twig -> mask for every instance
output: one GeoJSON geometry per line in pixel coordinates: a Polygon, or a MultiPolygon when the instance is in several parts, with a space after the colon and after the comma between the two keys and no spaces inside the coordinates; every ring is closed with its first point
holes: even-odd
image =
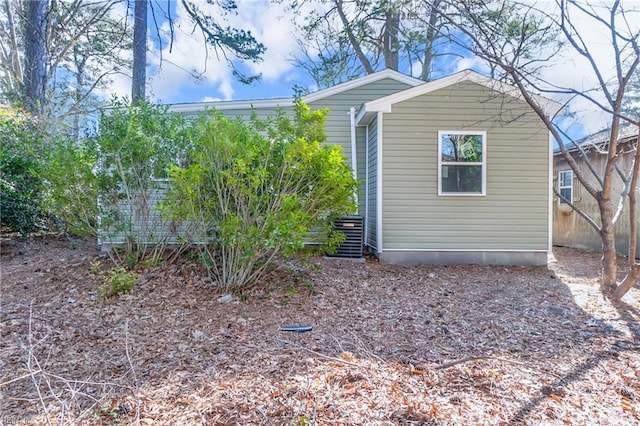
{"type": "Polygon", "coordinates": [[[136,424],[139,424],[140,418],[140,407],[141,405],[139,387],[137,377],[130,355],[128,345],[128,318],[125,322],[125,349],[127,360],[129,364],[133,377],[135,389],[136,403],[136,424]]]}
{"type": "Polygon", "coordinates": [[[350,333],[356,342],[357,345],[360,350],[364,352],[368,355],[374,358],[380,362],[385,365],[389,365],[388,362],[383,359],[379,356],[374,353],[373,352],[365,343],[362,339],[359,338],[355,333],[351,331],[350,333]]]}
{"type": "Polygon", "coordinates": [[[37,371],[31,372],[22,376],[12,379],[2,383],[0,383],[0,387],[5,386],[10,384],[21,380],[42,372],[41,368],[40,370],[39,368],[37,371]]]}
{"type": "MultiPolygon", "coordinates": [[[[31,302],[28,324],[27,342],[21,346],[27,351],[25,365],[29,373],[1,383],[1,387],[30,377],[37,396],[34,400],[40,403],[46,424],[51,425],[54,418],[61,424],[68,424],[71,420],[74,404],[78,403],[78,395],[93,400],[92,406],[79,414],[74,423],[78,422],[82,417],[93,413],[93,408],[101,401],[80,390],[77,385],[84,386],[89,384],[105,386],[109,385],[132,389],[130,387],[114,384],[72,380],[45,371],[47,361],[41,362],[36,353],[36,348],[49,338],[48,334],[37,340],[33,330],[34,317],[33,312],[33,302],[31,302]],[[54,417],[53,409],[45,401],[54,399],[59,407],[59,413],[54,417]],[[63,389],[58,389],[54,386],[63,383],[63,389]],[[67,391],[69,395],[68,399],[63,397],[67,391]],[[42,387],[46,386],[44,393],[42,387]]],[[[127,350],[127,356],[130,362],[129,354],[127,350]]],[[[133,374],[135,379],[135,370],[133,374]]]]}
{"type": "Polygon", "coordinates": [[[322,354],[318,352],[311,350],[291,341],[283,339],[276,338],[277,343],[284,343],[289,344],[293,346],[306,352],[310,353],[319,357],[338,362],[355,367],[362,368],[367,368],[361,365],[347,361],[343,359],[322,354]]]}
{"type": "Polygon", "coordinates": [[[488,356],[474,356],[468,357],[453,361],[434,367],[435,370],[440,370],[445,369],[450,367],[468,362],[479,360],[483,360],[490,359],[506,363],[508,363],[525,367],[530,371],[537,372],[560,378],[558,377],[562,377],[554,373],[541,370],[533,369],[530,365],[526,363],[508,359],[492,356],[486,355],[488,356]]]}
{"type": "MultiPolygon", "coordinates": [[[[37,363],[37,359],[33,353],[35,346],[32,342],[33,342],[32,322],[33,304],[33,299],[30,303],[30,309],[28,327],[28,336],[27,336],[29,347],[27,358],[26,366],[28,370],[31,374],[32,381],[37,392],[39,401],[41,403],[46,420],[48,426],[52,425],[51,424],[48,411],[44,399],[40,390],[40,384],[36,378],[33,371],[32,366],[32,357],[37,363]]],[[[38,345],[41,341],[35,344],[38,345]]]]}

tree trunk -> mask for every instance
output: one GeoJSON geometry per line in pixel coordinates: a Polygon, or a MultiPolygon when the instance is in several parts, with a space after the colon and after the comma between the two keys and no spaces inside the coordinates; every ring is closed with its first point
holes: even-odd
{"type": "MultiPolygon", "coordinates": [[[[82,89],[84,87],[84,83],[85,61],[76,61],[77,65],[76,82],[76,88],[74,99],[75,103],[78,104],[82,101],[83,96],[82,89]]],[[[80,114],[76,111],[73,116],[73,125],[72,134],[75,141],[78,142],[80,141],[80,114]]]]}
{"type": "Polygon", "coordinates": [[[132,103],[135,104],[145,99],[146,93],[146,71],[147,13],[148,5],[147,0],[135,0],[134,21],[133,56],[132,95],[132,103]]]}
{"type": "Polygon", "coordinates": [[[399,20],[400,18],[399,11],[385,11],[385,25],[383,35],[383,53],[385,60],[385,68],[397,71],[399,64],[399,46],[398,42],[399,38],[399,20]]]}
{"type": "Polygon", "coordinates": [[[7,71],[9,86],[14,95],[19,91],[19,87],[23,82],[23,77],[22,66],[19,53],[18,38],[17,30],[18,26],[13,16],[12,6],[8,0],[5,0],[4,7],[7,19],[7,24],[9,35],[9,44],[10,42],[8,57],[4,58],[7,61],[3,65],[7,71]]]}
{"type": "Polygon", "coordinates": [[[27,3],[26,19],[24,28],[25,50],[25,70],[23,78],[25,106],[28,111],[35,115],[42,115],[44,112],[46,79],[47,71],[46,65],[47,51],[47,15],[49,7],[49,0],[32,0],[27,3]]]}
{"type": "Polygon", "coordinates": [[[439,33],[436,29],[436,25],[439,12],[440,0],[433,0],[430,5],[429,12],[428,27],[426,31],[426,40],[424,54],[424,60],[420,77],[421,80],[426,81],[430,81],[431,73],[431,66],[434,58],[433,43],[439,34],[439,33]]]}
{"type": "Polygon", "coordinates": [[[602,223],[600,233],[602,243],[603,259],[602,282],[601,280],[602,291],[606,294],[613,294],[617,284],[617,256],[615,240],[615,231],[613,221],[613,214],[610,199],[605,198],[601,193],[598,199],[598,203],[601,215],[602,223]]]}

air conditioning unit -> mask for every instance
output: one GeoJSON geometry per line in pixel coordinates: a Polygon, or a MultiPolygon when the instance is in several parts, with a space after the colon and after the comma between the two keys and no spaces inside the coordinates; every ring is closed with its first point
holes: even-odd
{"type": "Polygon", "coordinates": [[[352,259],[357,258],[362,258],[363,254],[364,217],[360,216],[343,216],[334,220],[334,229],[345,234],[345,239],[339,246],[336,252],[330,255],[331,257],[342,258],[348,258],[352,259]]]}

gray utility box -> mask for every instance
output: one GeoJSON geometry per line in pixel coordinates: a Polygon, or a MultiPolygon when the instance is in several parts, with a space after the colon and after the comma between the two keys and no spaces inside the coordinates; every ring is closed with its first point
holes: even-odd
{"type": "Polygon", "coordinates": [[[355,215],[351,216],[344,216],[337,218],[334,222],[334,229],[344,233],[346,238],[340,245],[335,253],[330,255],[331,257],[342,258],[362,258],[363,253],[364,218],[362,216],[355,215]]]}

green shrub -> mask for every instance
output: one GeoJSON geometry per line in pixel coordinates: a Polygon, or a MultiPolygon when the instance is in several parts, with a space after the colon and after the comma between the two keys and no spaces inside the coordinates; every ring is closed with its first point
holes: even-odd
{"type": "Polygon", "coordinates": [[[272,119],[263,121],[253,117],[249,124],[239,119],[229,120],[214,110],[201,115],[194,125],[192,139],[194,147],[190,166],[183,168],[176,166],[170,168],[169,175],[172,183],[163,209],[168,219],[185,220],[202,225],[198,239],[207,243],[203,252],[215,280],[226,289],[239,290],[257,282],[266,268],[278,254],[289,255],[302,247],[311,230],[317,231],[320,239],[334,247],[340,240],[331,229],[330,222],[338,215],[353,212],[356,183],[339,146],[326,146],[321,143],[325,141],[324,126],[327,110],[311,111],[305,104],[297,103],[293,121],[282,112],[272,119]]]}
{"type": "Polygon", "coordinates": [[[98,287],[98,294],[100,298],[106,298],[131,293],[137,281],[137,274],[124,268],[124,267],[117,266],[108,271],[108,273],[98,273],[97,278],[102,282],[98,287]]]}
{"type": "Polygon", "coordinates": [[[97,236],[98,217],[98,178],[96,174],[97,158],[97,149],[93,140],[89,139],[78,142],[63,138],[59,138],[51,142],[46,152],[46,161],[44,165],[42,174],[47,188],[45,203],[46,208],[57,220],[60,226],[66,231],[74,235],[83,236],[97,236]]]}
{"type": "Polygon", "coordinates": [[[116,101],[115,107],[101,114],[99,128],[95,140],[96,148],[100,153],[98,184],[100,227],[100,237],[103,242],[123,245],[122,257],[116,260],[136,263],[143,258],[151,247],[148,243],[154,243],[153,247],[161,250],[163,239],[167,234],[167,223],[162,220],[154,205],[166,185],[163,181],[167,176],[166,171],[170,164],[185,161],[189,144],[189,126],[182,114],[169,114],[167,107],[140,103],[133,106],[116,101]]]}
{"type": "Polygon", "coordinates": [[[1,143],[0,152],[0,227],[7,231],[18,232],[24,235],[42,228],[45,216],[41,207],[42,203],[41,150],[43,143],[44,134],[33,120],[21,112],[9,109],[0,108],[0,139],[1,143]]]}
{"type": "Polygon", "coordinates": [[[19,232],[24,235],[41,229],[62,230],[81,235],[95,235],[97,219],[97,198],[95,168],[97,158],[95,146],[90,140],[75,142],[61,135],[53,137],[44,130],[46,126],[20,111],[0,108],[0,139],[2,143],[0,150],[0,188],[3,194],[0,199],[1,215],[1,225],[6,230],[19,232]]]}

